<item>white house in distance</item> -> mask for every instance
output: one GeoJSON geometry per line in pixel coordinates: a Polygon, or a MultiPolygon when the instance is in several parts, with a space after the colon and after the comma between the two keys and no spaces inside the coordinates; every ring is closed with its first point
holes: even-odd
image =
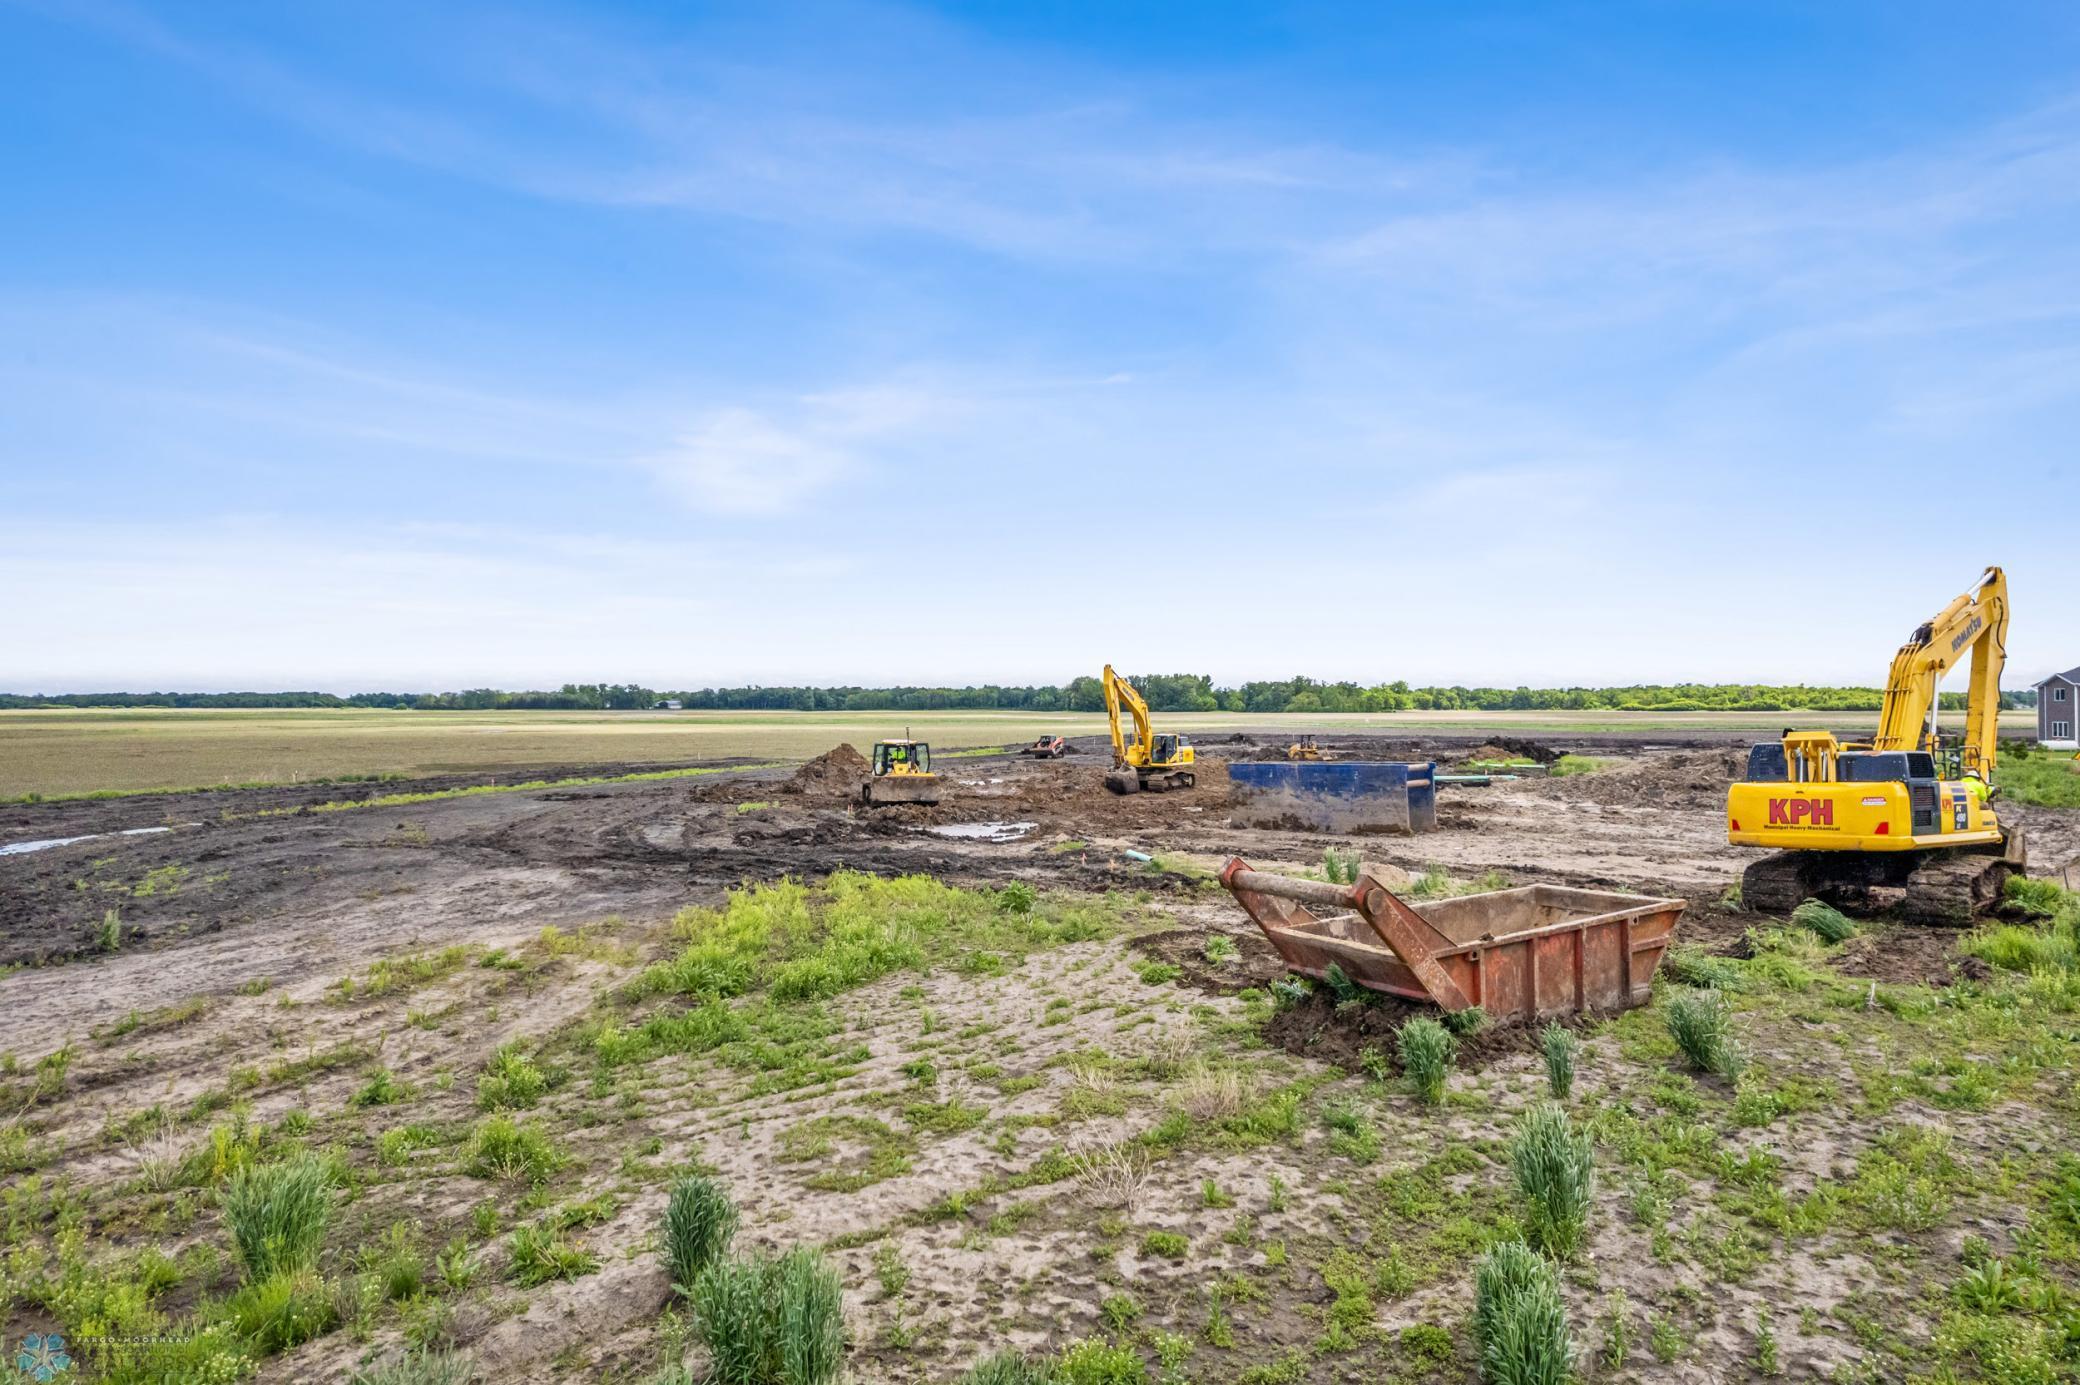
{"type": "Polygon", "coordinates": [[[2049,677],[2037,684],[2038,743],[2049,748],[2080,748],[2080,738],[2076,738],[2076,721],[2080,721],[2080,666],[2049,677]]]}

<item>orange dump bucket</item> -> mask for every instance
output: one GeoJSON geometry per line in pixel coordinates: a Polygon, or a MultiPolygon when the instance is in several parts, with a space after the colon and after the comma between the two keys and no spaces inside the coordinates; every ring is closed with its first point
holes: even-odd
{"type": "Polygon", "coordinates": [[[1494,1018],[1523,1018],[1642,1005],[1687,901],[1546,885],[1510,889],[1412,905],[1393,894],[1362,865],[1356,885],[1329,884],[1255,871],[1239,858],[1229,860],[1220,877],[1293,971],[1320,980],[1333,963],[1357,985],[1459,1011],[1479,1004],[1494,1018]]]}

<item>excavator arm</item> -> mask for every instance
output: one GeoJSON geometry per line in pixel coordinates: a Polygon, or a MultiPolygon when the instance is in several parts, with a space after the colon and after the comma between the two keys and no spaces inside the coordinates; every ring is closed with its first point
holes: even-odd
{"type": "Polygon", "coordinates": [[[1888,678],[1879,729],[1871,748],[1880,751],[1932,749],[1940,680],[1970,651],[1966,730],[1961,751],[1963,772],[1990,784],[1997,752],[1997,714],[2009,610],[2006,580],[2000,567],[1989,568],[1972,590],[1956,598],[1933,619],[1920,627],[1894,657],[1888,678]]]}
{"type": "Polygon", "coordinates": [[[1140,764],[1148,763],[1152,741],[1152,733],[1149,710],[1145,701],[1133,686],[1115,673],[1108,663],[1103,670],[1103,687],[1108,715],[1115,768],[1132,768],[1137,762],[1131,755],[1123,735],[1121,709],[1124,704],[1133,722],[1140,764]]]}

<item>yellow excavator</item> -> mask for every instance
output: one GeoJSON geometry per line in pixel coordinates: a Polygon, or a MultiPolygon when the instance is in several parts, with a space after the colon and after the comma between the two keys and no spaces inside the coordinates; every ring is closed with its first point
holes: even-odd
{"type": "Polygon", "coordinates": [[[1868,743],[1842,743],[1830,732],[1787,730],[1780,741],[1752,746],[1745,778],[1730,788],[1727,808],[1730,843],[1779,849],[1746,869],[1742,882],[1742,905],[1759,912],[1781,914],[1814,897],[1856,912],[1896,906],[1912,922],[1963,924],[2000,899],[2006,878],[2026,864],[2020,828],[2000,825],[1993,808],[1999,691],[2009,614],[2006,578],[1997,566],[1915,632],[1891,662],[1877,735],[1868,743]],[[1939,682],[1969,653],[1966,726],[1961,743],[1945,746],[1937,724],[1939,682]]]}
{"type": "Polygon", "coordinates": [[[1108,664],[1103,671],[1103,687],[1110,727],[1114,768],[1105,778],[1105,788],[1117,794],[1191,788],[1196,780],[1192,769],[1196,753],[1187,737],[1175,734],[1153,734],[1148,706],[1139,693],[1108,664]],[[1123,735],[1121,710],[1123,703],[1132,718],[1135,736],[1130,740],[1123,735]]]}
{"type": "Polygon", "coordinates": [[[891,739],[877,742],[873,748],[870,777],[860,787],[861,802],[871,807],[900,803],[937,804],[941,797],[939,777],[932,771],[929,743],[907,739],[891,739]]]}

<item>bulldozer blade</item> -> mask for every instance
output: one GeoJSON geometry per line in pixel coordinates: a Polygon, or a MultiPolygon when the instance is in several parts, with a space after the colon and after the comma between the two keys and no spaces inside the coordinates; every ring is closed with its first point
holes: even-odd
{"type": "Polygon", "coordinates": [[[861,801],[870,806],[885,806],[893,804],[914,804],[933,805],[939,803],[941,796],[939,781],[936,775],[889,775],[867,780],[861,786],[861,801]]]}

